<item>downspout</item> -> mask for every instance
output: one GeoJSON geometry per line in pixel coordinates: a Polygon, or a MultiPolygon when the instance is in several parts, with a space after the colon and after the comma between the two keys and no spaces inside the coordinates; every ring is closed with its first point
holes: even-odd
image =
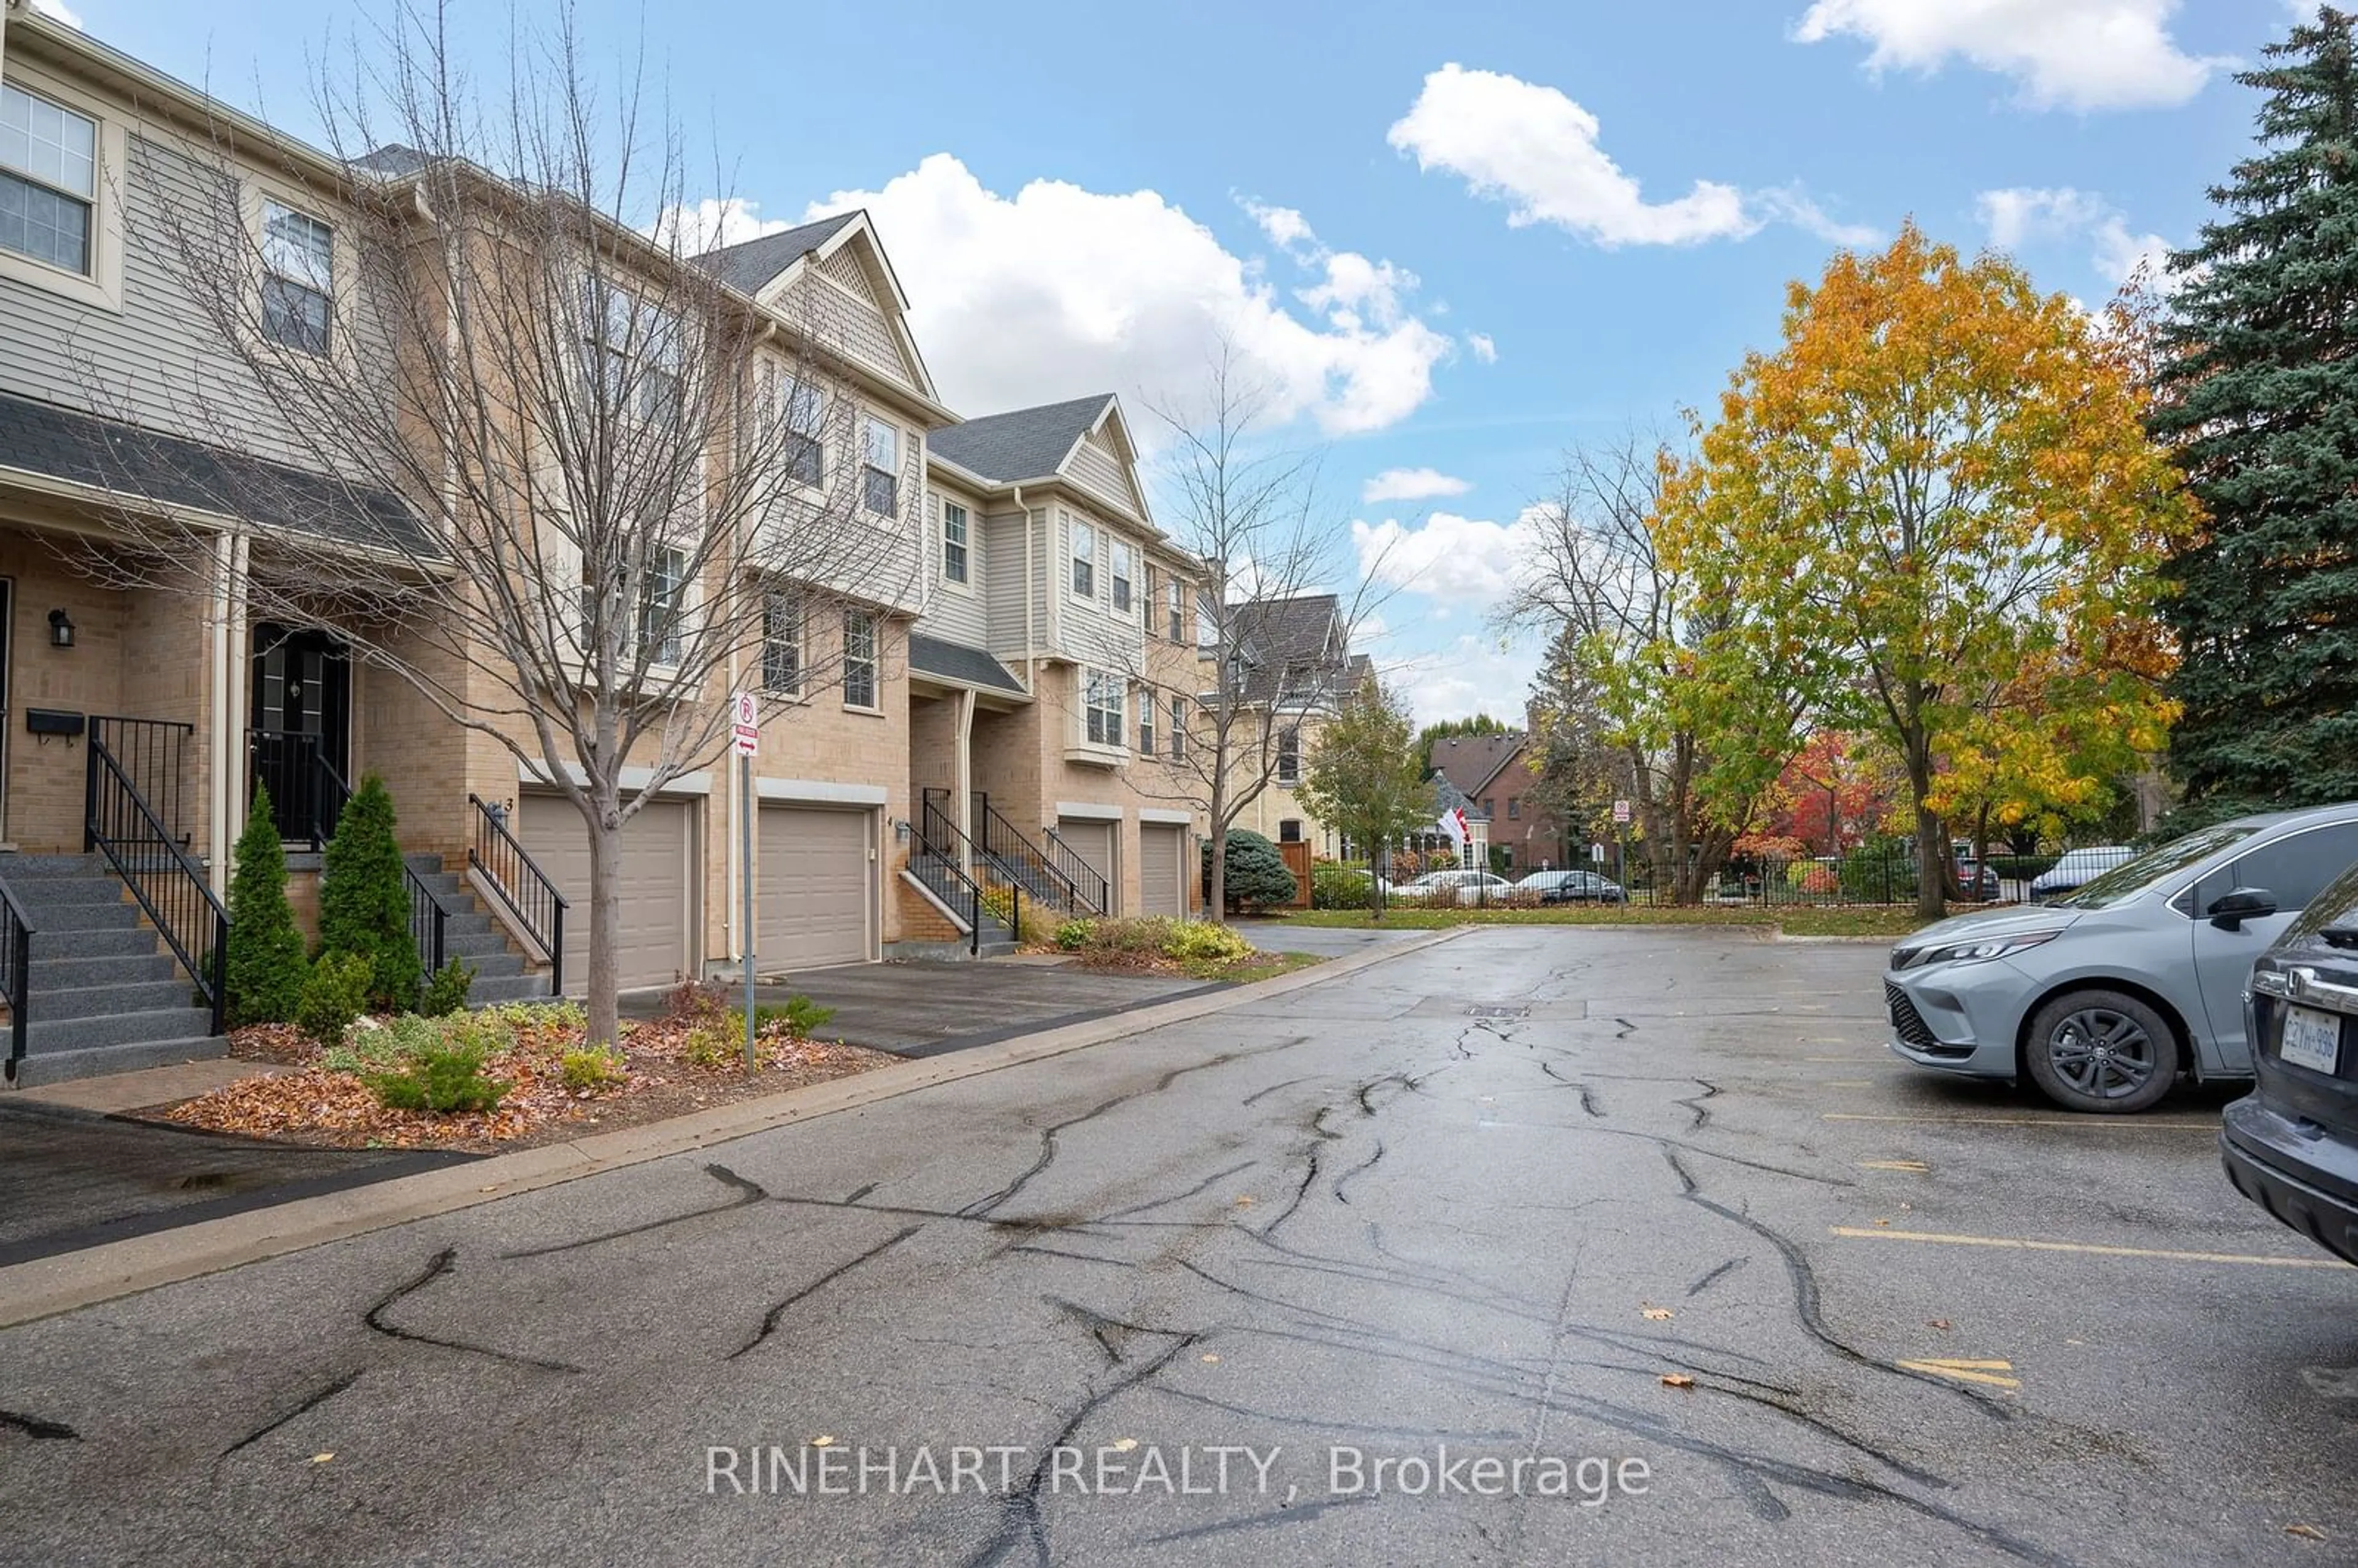
{"type": "Polygon", "coordinates": [[[1034,602],[1035,589],[1033,536],[1021,485],[1012,486],[1013,498],[1019,510],[1024,542],[1024,574],[1023,580],[1026,681],[1027,690],[1037,699],[1034,602]]]}
{"type": "Polygon", "coordinates": [[[209,795],[208,870],[217,888],[227,888],[230,846],[233,840],[227,825],[239,792],[233,783],[243,772],[238,764],[240,733],[231,708],[233,628],[238,597],[240,537],[224,532],[213,535],[212,551],[215,578],[209,655],[211,770],[209,795]]]}

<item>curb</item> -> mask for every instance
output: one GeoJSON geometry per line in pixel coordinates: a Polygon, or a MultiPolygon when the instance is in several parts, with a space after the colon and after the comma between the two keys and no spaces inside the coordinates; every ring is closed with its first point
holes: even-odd
{"type": "Polygon", "coordinates": [[[683,1117],[526,1150],[141,1236],[0,1269],[0,1327],[7,1327],[320,1245],[859,1108],[944,1084],[1070,1053],[1343,979],[1381,963],[1451,941],[1470,928],[1457,927],[1380,946],[1302,971],[1207,994],[1198,993],[941,1057],[924,1058],[683,1117]]]}

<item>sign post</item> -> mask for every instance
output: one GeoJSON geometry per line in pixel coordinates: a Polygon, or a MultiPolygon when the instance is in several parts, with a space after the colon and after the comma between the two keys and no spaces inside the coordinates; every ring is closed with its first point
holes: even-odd
{"type": "Polygon", "coordinates": [[[1628,828],[1633,815],[1630,800],[1617,797],[1613,804],[1613,817],[1616,827],[1616,879],[1626,891],[1628,885],[1627,868],[1627,849],[1628,828]]]}
{"type": "Polygon", "coordinates": [[[755,903],[753,857],[755,811],[752,762],[757,753],[760,736],[756,698],[751,692],[740,692],[734,697],[732,749],[740,762],[741,904],[741,925],[744,999],[744,1056],[749,1072],[757,1070],[754,928],[755,903]]]}

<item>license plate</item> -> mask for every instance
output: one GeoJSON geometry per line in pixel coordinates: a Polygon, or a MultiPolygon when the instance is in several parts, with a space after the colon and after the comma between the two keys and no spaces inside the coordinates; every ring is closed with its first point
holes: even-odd
{"type": "Polygon", "coordinates": [[[2337,1071],[2342,1022],[2338,1015],[2292,1006],[2286,1015],[2279,1056],[2286,1062],[2331,1076],[2337,1071]]]}

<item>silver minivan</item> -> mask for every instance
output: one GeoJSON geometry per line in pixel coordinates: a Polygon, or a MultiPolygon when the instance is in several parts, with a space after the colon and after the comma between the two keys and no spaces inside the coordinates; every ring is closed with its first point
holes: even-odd
{"type": "Polygon", "coordinates": [[[2358,860],[2358,803],[2241,818],[2191,834],[2130,860],[2045,905],[1980,912],[1935,924],[1895,946],[1883,987],[1897,1054],[1918,1065],[1966,1076],[2030,1081],[2065,1108],[2095,1112],[2137,1112],[2158,1102],[2182,1073],[2202,1080],[2251,1078],[2254,1071],[2244,1023],[2244,993],[2253,963],[2307,903],[2358,860]]]}

